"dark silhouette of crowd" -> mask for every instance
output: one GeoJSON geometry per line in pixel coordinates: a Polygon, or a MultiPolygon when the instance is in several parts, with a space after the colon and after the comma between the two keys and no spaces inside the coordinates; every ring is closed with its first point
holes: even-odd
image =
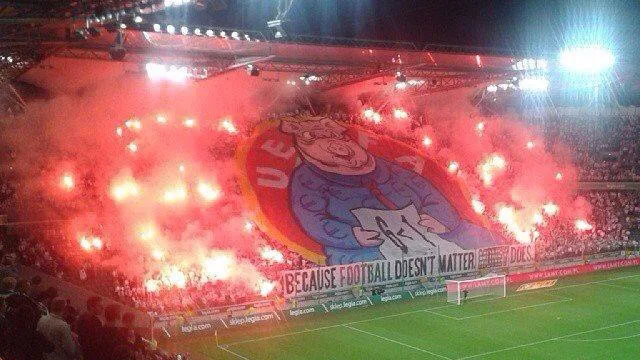
{"type": "Polygon", "coordinates": [[[146,340],[136,332],[134,327],[135,315],[130,312],[123,313],[119,305],[111,305],[103,306],[101,297],[91,296],[86,303],[86,310],[80,313],[70,304],[69,300],[59,297],[55,288],[41,289],[41,279],[37,276],[30,280],[18,278],[11,263],[5,261],[0,271],[2,278],[0,282],[0,359],[7,360],[155,360],[186,359],[186,355],[170,355],[158,349],[155,342],[146,340]]]}

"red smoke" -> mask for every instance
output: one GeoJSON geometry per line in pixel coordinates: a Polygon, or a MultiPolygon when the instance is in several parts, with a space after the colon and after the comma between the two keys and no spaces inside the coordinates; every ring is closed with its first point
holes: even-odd
{"type": "MultiPolygon", "coordinates": [[[[198,83],[173,84],[152,82],[141,75],[132,75],[122,71],[121,65],[56,59],[53,70],[35,69],[26,78],[51,88],[54,97],[49,101],[30,104],[25,122],[11,124],[3,129],[3,141],[16,152],[14,168],[21,181],[19,216],[26,219],[42,216],[67,220],[67,236],[77,239],[79,248],[91,253],[105,248],[115,255],[105,258],[93,257],[132,275],[143,275],[147,289],[154,291],[164,286],[184,287],[190,270],[196,268],[202,275],[200,281],[221,281],[243,286],[257,293],[268,294],[275,286],[246,259],[261,257],[272,262],[282,262],[281,254],[266,245],[254,227],[235,180],[234,152],[236,146],[266,114],[296,108],[295,88],[280,82],[266,82],[238,71],[198,83]],[[43,207],[37,199],[41,196],[47,199],[43,207]]],[[[543,226],[549,216],[566,217],[568,222],[588,216],[589,209],[582,200],[575,201],[576,171],[564,158],[565,150],[551,152],[544,148],[544,140],[537,132],[508,117],[481,118],[467,99],[469,89],[428,96],[424,102],[395,91],[373,97],[367,104],[357,100],[362,93],[378,89],[369,82],[317,97],[319,101],[348,109],[366,125],[404,139],[410,138],[430,157],[449,169],[452,177],[466,187],[474,210],[521,242],[534,241],[537,227],[543,226]],[[414,127],[419,118],[423,126],[414,127]]]]}

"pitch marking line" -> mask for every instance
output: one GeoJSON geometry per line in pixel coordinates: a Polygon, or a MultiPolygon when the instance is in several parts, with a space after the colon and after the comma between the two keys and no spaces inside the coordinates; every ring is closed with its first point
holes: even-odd
{"type": "Polygon", "coordinates": [[[637,289],[632,288],[620,285],[606,283],[602,283],[599,285],[606,286],[621,289],[638,293],[640,291],[637,289]]]}
{"type": "Polygon", "coordinates": [[[544,294],[547,295],[557,298],[570,301],[572,301],[575,299],[568,297],[552,294],[546,293],[544,294]]]}
{"type": "Polygon", "coordinates": [[[575,333],[565,335],[547,339],[529,343],[514,346],[478,354],[462,357],[456,360],[462,360],[480,357],[494,354],[502,352],[541,344],[564,339],[575,336],[618,327],[636,323],[640,322],[640,319],[634,320],[598,328],[575,333]]]}
{"type": "Polygon", "coordinates": [[[563,300],[554,301],[543,303],[530,305],[526,306],[522,306],[514,308],[496,311],[463,317],[458,317],[457,320],[463,320],[481,317],[491,315],[521,310],[531,308],[539,307],[544,306],[571,301],[574,299],[561,299],[563,300]]]}
{"type": "MultiPolygon", "coordinates": [[[[553,291],[570,288],[587,285],[599,284],[609,282],[607,281],[612,281],[625,279],[639,277],[640,275],[640,274],[633,274],[635,275],[621,276],[623,277],[610,278],[597,281],[588,282],[562,286],[558,287],[549,288],[546,291],[553,291]]],[[[544,291],[546,290],[541,290],[539,291],[534,291],[535,293],[542,292],[546,292],[544,291]]]]}
{"type": "MultiPolygon", "coordinates": [[[[396,317],[404,316],[414,314],[428,310],[434,310],[454,306],[453,304],[448,304],[440,306],[425,309],[421,309],[405,312],[370,318],[361,320],[315,328],[264,337],[244,340],[229,343],[225,346],[230,346],[261,341],[284,337],[293,336],[301,334],[335,328],[347,325],[351,325],[396,317]]],[[[542,293],[580,286],[597,284],[609,281],[631,278],[636,277],[640,277],[640,274],[635,274],[633,275],[625,276],[597,281],[575,284],[552,288],[537,291],[523,292],[519,294],[510,295],[509,297],[542,293]]],[[[473,301],[474,303],[492,301],[503,299],[504,298],[494,298],[490,299],[473,301]]]]}
{"type": "Polygon", "coordinates": [[[347,325],[342,326],[358,332],[359,332],[390,342],[418,351],[443,359],[450,360],[454,360],[446,356],[431,352],[427,350],[417,347],[380,335],[367,331],[347,325]]]}
{"type": "MultiPolygon", "coordinates": [[[[226,344],[226,346],[231,346],[267,340],[303,334],[318,331],[330,329],[361,323],[369,322],[375,320],[385,319],[395,317],[403,316],[417,313],[422,312],[426,309],[419,309],[416,310],[400,313],[393,314],[366,319],[349,322],[347,323],[337,324],[320,327],[292,332],[280,334],[264,337],[252,339],[243,340],[226,344]]],[[[438,306],[429,309],[438,309],[453,306],[452,304],[446,304],[448,305],[438,306]]]]}
{"type": "Polygon", "coordinates": [[[246,360],[250,360],[250,359],[244,356],[229,349],[224,345],[218,345],[217,347],[222,350],[232,354],[233,355],[241,359],[246,360]]]}
{"type": "Polygon", "coordinates": [[[515,311],[532,308],[545,306],[554,304],[567,302],[569,301],[573,301],[573,299],[568,298],[566,299],[536,304],[524,306],[501,310],[473,315],[462,317],[458,317],[450,316],[431,311],[425,310],[427,312],[442,316],[458,321],[466,320],[486,316],[497,314],[505,313],[515,311]]]}
{"type": "Polygon", "coordinates": [[[592,339],[564,339],[564,341],[571,342],[591,342],[608,341],[612,341],[628,339],[639,337],[640,337],[640,333],[637,333],[639,334],[635,334],[621,337],[610,338],[592,339]]]}
{"type": "Polygon", "coordinates": [[[455,320],[461,320],[457,317],[451,316],[443,314],[433,311],[432,311],[428,309],[424,309],[423,312],[432,314],[443,317],[448,319],[455,320]]]}

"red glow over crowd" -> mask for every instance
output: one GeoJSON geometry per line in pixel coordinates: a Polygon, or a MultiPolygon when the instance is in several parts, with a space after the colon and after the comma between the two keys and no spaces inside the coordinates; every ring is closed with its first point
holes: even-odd
{"type": "MultiPolygon", "coordinates": [[[[118,166],[97,174],[82,166],[81,152],[63,162],[77,165],[58,174],[58,187],[40,187],[41,193],[55,200],[47,205],[63,213],[67,220],[56,227],[57,241],[42,241],[28,231],[17,239],[16,247],[34,249],[16,256],[19,260],[54,274],[70,278],[102,293],[139,308],[159,313],[213,306],[277,295],[279,271],[314,265],[261,232],[245,208],[232,172],[233,152],[211,155],[210,137],[232,149],[251,132],[229,116],[211,120],[154,113],[122,120],[115,125],[104,145],[112,143],[118,166]],[[156,141],[163,136],[172,136],[171,142],[156,141]],[[55,197],[60,193],[71,195],[72,199],[55,197]]],[[[622,225],[607,214],[591,213],[590,199],[571,195],[577,179],[572,174],[578,172],[569,164],[557,162],[525,127],[499,119],[457,119],[448,126],[452,132],[441,131],[435,126],[421,126],[419,118],[399,107],[392,108],[388,114],[369,105],[356,113],[332,113],[326,115],[338,121],[365,127],[382,134],[401,121],[407,129],[394,135],[433,158],[457,181],[469,190],[470,207],[511,241],[540,244],[545,250],[537,254],[541,260],[552,254],[575,254],[579,252],[618,248],[633,241],[630,232],[620,238],[630,225],[622,225]],[[511,140],[503,145],[496,141],[503,132],[511,132],[511,140]],[[531,183],[529,171],[536,171],[537,180],[531,183]],[[467,149],[465,145],[473,142],[479,147],[467,149]],[[617,242],[601,240],[609,236],[617,242]]],[[[619,200],[626,202],[630,214],[637,210],[637,199],[624,194],[619,200]]],[[[10,201],[15,201],[20,193],[11,190],[10,201]]]]}

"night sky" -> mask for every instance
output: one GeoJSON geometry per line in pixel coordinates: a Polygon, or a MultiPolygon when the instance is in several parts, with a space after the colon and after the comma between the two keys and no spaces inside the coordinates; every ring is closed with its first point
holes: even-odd
{"type": "MultiPolygon", "coordinates": [[[[285,30],[291,33],[325,36],[406,41],[452,45],[485,47],[538,54],[556,52],[563,47],[591,43],[601,44],[626,57],[634,56],[640,45],[640,1],[576,1],[518,0],[503,1],[493,0],[441,0],[435,1],[377,0],[295,0],[287,19],[285,30]]],[[[237,28],[267,31],[265,23],[275,17],[278,0],[225,0],[226,9],[215,11],[211,5],[203,10],[197,11],[191,8],[188,13],[175,13],[174,18],[205,25],[233,26],[237,28]]],[[[211,4],[217,0],[205,0],[211,4]]]]}

